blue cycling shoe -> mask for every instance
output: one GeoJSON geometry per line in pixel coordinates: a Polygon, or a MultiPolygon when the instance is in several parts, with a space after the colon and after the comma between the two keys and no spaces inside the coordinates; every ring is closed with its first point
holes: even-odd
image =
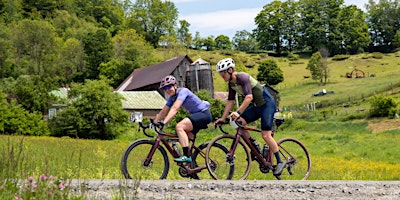
{"type": "Polygon", "coordinates": [[[182,156],[178,158],[173,159],[177,162],[181,162],[180,163],[184,162],[188,162],[188,163],[192,162],[192,161],[191,157],[182,156]]]}

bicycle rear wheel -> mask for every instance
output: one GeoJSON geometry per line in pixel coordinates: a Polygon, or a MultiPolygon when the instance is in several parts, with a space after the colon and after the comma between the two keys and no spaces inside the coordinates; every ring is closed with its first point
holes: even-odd
{"type": "MultiPolygon", "coordinates": [[[[207,170],[207,168],[205,160],[205,155],[206,149],[209,143],[207,142],[200,145],[199,145],[198,149],[195,149],[192,156],[193,160],[191,164],[191,168],[193,169],[199,167],[205,167],[205,169],[191,176],[195,179],[200,179],[205,180],[203,179],[208,179],[212,178],[207,170]]],[[[218,143],[213,143],[213,147],[217,148],[218,149],[222,152],[228,153],[228,149],[225,146],[218,143]]],[[[234,168],[232,167],[230,167],[231,173],[233,173],[234,168]]],[[[212,162],[211,165],[216,165],[212,163],[214,162],[213,161],[209,161],[212,162]]]]}
{"type": "Polygon", "coordinates": [[[217,180],[221,179],[234,180],[244,180],[249,174],[251,167],[251,162],[250,153],[246,147],[246,145],[241,139],[239,142],[234,152],[233,159],[229,156],[231,151],[232,145],[237,137],[227,134],[218,136],[211,141],[207,147],[206,154],[206,164],[209,172],[212,177],[217,180]],[[218,143],[224,146],[228,151],[225,151],[214,144],[218,143]]]}
{"type": "Polygon", "coordinates": [[[158,146],[151,158],[149,164],[145,165],[146,159],[156,141],[145,139],[141,140],[137,140],[127,147],[123,154],[121,162],[121,170],[125,178],[130,179],[145,180],[164,179],[167,177],[169,168],[169,161],[167,153],[162,146],[158,146]]]}
{"type": "Polygon", "coordinates": [[[309,153],[304,145],[299,141],[293,138],[283,138],[277,142],[279,147],[279,151],[282,159],[286,161],[286,169],[283,170],[281,175],[276,178],[286,180],[306,180],[310,174],[311,168],[311,159],[309,153]]]}

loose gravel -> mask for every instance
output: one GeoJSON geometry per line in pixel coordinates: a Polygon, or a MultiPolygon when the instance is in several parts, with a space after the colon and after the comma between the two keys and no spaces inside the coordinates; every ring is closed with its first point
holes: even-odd
{"type": "Polygon", "coordinates": [[[400,199],[400,181],[276,181],[263,181],[259,180],[255,181],[229,181],[197,180],[178,180],[174,181],[170,180],[139,181],[125,180],[91,180],[87,181],[73,181],[71,186],[73,190],[80,194],[84,194],[87,199],[139,199],[162,200],[166,199],[181,200],[204,200],[215,199],[230,200],[235,199],[239,200],[246,199],[264,199],[357,199],[366,199],[385,200],[400,199]]]}

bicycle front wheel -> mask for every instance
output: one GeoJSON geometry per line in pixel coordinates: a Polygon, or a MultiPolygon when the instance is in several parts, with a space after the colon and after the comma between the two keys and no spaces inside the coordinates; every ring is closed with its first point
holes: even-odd
{"type": "Polygon", "coordinates": [[[221,179],[234,180],[242,180],[246,179],[249,174],[251,167],[251,162],[250,153],[246,147],[246,145],[241,139],[235,149],[232,149],[232,146],[237,137],[225,134],[216,137],[208,144],[206,152],[206,164],[209,172],[212,177],[217,180],[221,179]],[[215,145],[216,142],[222,145],[228,150],[227,152],[215,145]]]}
{"type": "Polygon", "coordinates": [[[311,159],[309,153],[304,145],[299,141],[295,139],[291,138],[285,138],[278,141],[279,151],[282,159],[286,160],[286,169],[283,170],[281,175],[276,178],[286,180],[306,180],[310,174],[311,168],[311,159]]]}
{"type": "Polygon", "coordinates": [[[121,162],[121,170],[125,178],[130,179],[145,180],[164,179],[167,177],[169,168],[169,161],[167,153],[164,148],[160,146],[156,149],[152,155],[150,155],[151,149],[155,145],[155,141],[146,139],[138,140],[127,147],[123,154],[121,162]]]}

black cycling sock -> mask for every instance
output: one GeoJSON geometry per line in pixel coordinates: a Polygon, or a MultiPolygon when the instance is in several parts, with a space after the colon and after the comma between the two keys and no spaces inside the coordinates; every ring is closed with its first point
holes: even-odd
{"type": "Polygon", "coordinates": [[[187,157],[189,157],[189,147],[182,147],[184,155],[187,157]]]}
{"type": "Polygon", "coordinates": [[[279,151],[278,151],[274,153],[275,157],[276,157],[277,163],[282,163],[283,161],[281,159],[279,151]]]}

